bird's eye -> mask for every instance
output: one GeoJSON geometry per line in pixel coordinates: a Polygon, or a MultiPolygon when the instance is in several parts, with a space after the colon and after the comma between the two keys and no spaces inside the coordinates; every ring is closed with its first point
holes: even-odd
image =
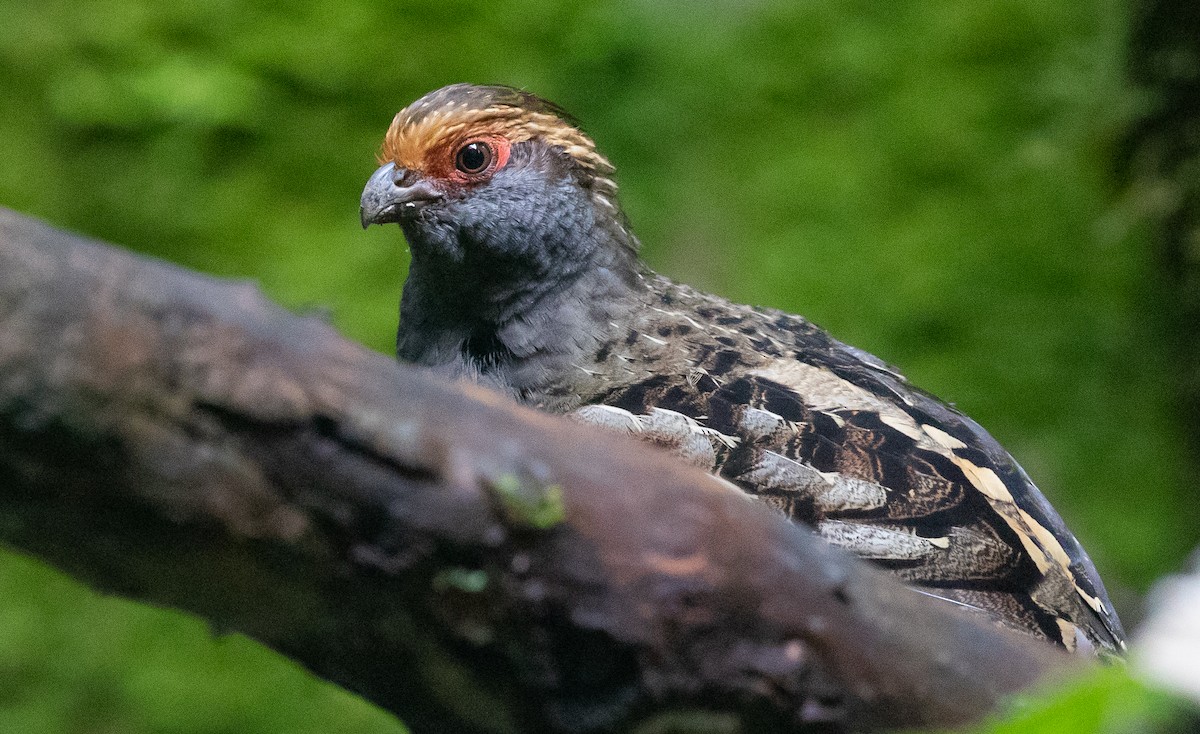
{"type": "Polygon", "coordinates": [[[492,148],[486,143],[481,141],[476,141],[467,144],[460,148],[455,156],[455,166],[461,172],[470,175],[476,175],[486,170],[492,163],[494,156],[492,148]]]}

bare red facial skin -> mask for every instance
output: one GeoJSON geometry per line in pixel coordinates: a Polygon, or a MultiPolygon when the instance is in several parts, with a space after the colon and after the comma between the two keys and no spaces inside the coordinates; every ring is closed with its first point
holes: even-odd
{"type": "Polygon", "coordinates": [[[504,135],[483,133],[460,138],[450,145],[431,152],[425,166],[426,175],[436,183],[449,189],[459,189],[481,184],[488,180],[508,162],[511,150],[511,142],[504,135]],[[454,163],[458,152],[464,146],[475,142],[485,142],[491,149],[493,154],[491,163],[483,170],[474,174],[469,174],[459,170],[454,163]]]}

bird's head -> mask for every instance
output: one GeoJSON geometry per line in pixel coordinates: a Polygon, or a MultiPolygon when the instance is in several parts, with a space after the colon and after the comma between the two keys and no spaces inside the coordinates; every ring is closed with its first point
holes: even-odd
{"type": "Polygon", "coordinates": [[[368,181],[361,198],[362,225],[399,222],[409,243],[416,266],[423,260],[481,268],[532,267],[539,278],[594,259],[597,254],[628,250],[621,256],[630,260],[636,245],[618,205],[612,165],[597,151],[594,143],[561,108],[532,94],[511,87],[456,84],[429,93],[395,115],[382,146],[379,167],[368,181]]]}

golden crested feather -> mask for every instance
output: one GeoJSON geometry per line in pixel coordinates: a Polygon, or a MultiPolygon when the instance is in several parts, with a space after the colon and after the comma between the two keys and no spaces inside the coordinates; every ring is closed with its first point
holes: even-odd
{"type": "Polygon", "coordinates": [[[468,85],[452,85],[425,96],[397,113],[387,133],[380,154],[380,163],[392,162],[401,167],[420,171],[431,151],[449,149],[482,135],[502,135],[514,144],[536,139],[563,150],[594,178],[598,188],[616,190],[610,177],[614,171],[610,162],[597,151],[593,141],[566,117],[560,109],[530,94],[506,87],[475,87],[468,85]],[[490,102],[480,107],[481,99],[490,102]]]}

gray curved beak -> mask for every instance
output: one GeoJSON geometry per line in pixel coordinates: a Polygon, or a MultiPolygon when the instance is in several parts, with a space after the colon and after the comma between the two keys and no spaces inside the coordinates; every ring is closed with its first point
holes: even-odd
{"type": "Polygon", "coordinates": [[[375,171],[368,181],[363,191],[360,204],[360,218],[364,229],[373,224],[383,224],[400,221],[413,216],[425,205],[440,198],[441,194],[429,182],[419,178],[412,172],[389,162],[375,171]]]}

